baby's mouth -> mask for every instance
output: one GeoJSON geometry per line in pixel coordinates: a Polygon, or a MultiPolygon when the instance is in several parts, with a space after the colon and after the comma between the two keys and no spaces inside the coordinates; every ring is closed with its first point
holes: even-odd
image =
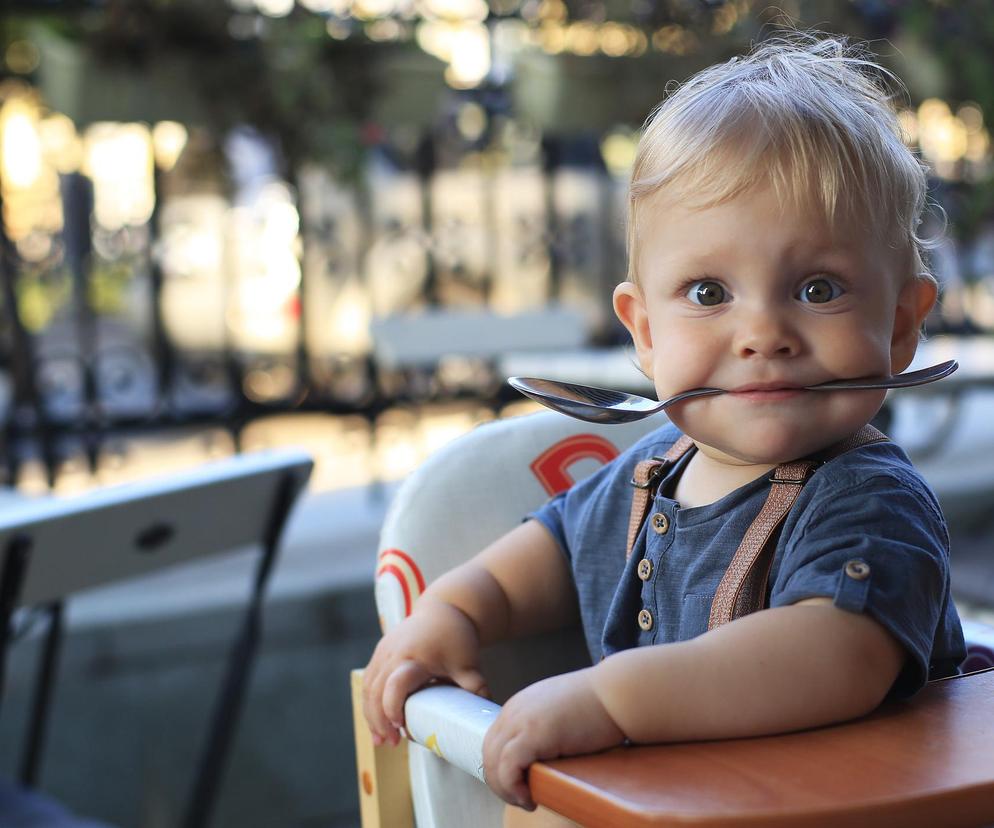
{"type": "Polygon", "coordinates": [[[773,383],[756,383],[744,385],[730,390],[729,394],[737,398],[750,401],[765,402],[772,402],[790,399],[801,395],[805,390],[803,386],[792,383],[777,382],[773,383]]]}
{"type": "Polygon", "coordinates": [[[759,392],[789,390],[802,390],[805,386],[801,384],[783,381],[774,381],[776,382],[754,383],[746,384],[729,390],[730,393],[759,392]]]}

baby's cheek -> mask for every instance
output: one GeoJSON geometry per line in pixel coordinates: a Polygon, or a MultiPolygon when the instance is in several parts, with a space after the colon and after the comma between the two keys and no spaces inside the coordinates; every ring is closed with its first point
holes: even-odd
{"type": "MultiPolygon", "coordinates": [[[[667,416],[676,423],[689,421],[693,422],[694,418],[699,419],[707,410],[703,404],[706,398],[694,398],[674,404],[666,409],[667,416]]],[[[677,392],[671,391],[667,394],[670,395],[677,392]]],[[[664,395],[659,394],[661,399],[664,395]]]]}
{"type": "Polygon", "coordinates": [[[866,391],[831,392],[816,392],[826,397],[821,406],[821,412],[813,416],[812,426],[818,425],[818,430],[828,445],[844,439],[869,423],[878,412],[884,400],[885,392],[868,390],[866,391]]]}
{"type": "Polygon", "coordinates": [[[889,339],[881,333],[876,335],[860,330],[852,330],[849,335],[843,334],[833,338],[831,345],[831,352],[825,361],[838,378],[853,378],[874,375],[878,376],[887,375],[890,370],[890,356],[889,339]]]}
{"type": "Polygon", "coordinates": [[[707,443],[714,441],[718,436],[726,434],[731,424],[727,420],[715,406],[716,398],[704,397],[678,403],[666,409],[666,414],[682,433],[707,443]]]}
{"type": "Polygon", "coordinates": [[[694,330],[686,330],[678,324],[668,325],[659,324],[656,329],[665,328],[664,335],[654,331],[653,342],[653,360],[657,387],[664,388],[669,395],[705,384],[709,369],[715,364],[714,345],[710,338],[702,340],[694,330]]]}
{"type": "Polygon", "coordinates": [[[840,420],[856,422],[855,428],[864,423],[869,422],[881,407],[886,397],[886,392],[881,390],[856,390],[845,392],[817,392],[825,393],[828,398],[826,404],[840,420]]]}
{"type": "Polygon", "coordinates": [[[707,372],[694,367],[699,360],[695,360],[692,354],[683,355],[674,352],[671,359],[663,360],[657,359],[653,378],[654,385],[658,398],[662,400],[686,391],[711,385],[707,372]]]}

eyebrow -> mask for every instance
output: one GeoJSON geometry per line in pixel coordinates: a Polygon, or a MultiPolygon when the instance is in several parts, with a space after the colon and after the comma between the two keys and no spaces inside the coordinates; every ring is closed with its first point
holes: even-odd
{"type": "MultiPolygon", "coordinates": [[[[792,269],[796,268],[805,270],[809,275],[822,270],[841,277],[853,274],[859,267],[860,256],[851,246],[842,248],[835,246],[816,245],[806,249],[795,248],[786,251],[782,266],[792,269]]],[[[682,279],[699,278],[708,278],[721,279],[723,275],[723,264],[717,260],[723,255],[714,252],[697,255],[692,254],[687,258],[676,257],[670,260],[675,275],[682,279]]]]}

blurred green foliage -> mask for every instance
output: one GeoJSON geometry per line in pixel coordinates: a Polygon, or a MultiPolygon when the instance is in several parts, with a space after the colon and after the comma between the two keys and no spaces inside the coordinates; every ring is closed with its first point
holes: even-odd
{"type": "MultiPolygon", "coordinates": [[[[887,4],[892,6],[896,24],[930,56],[938,75],[934,92],[954,105],[969,101],[980,105],[990,129],[994,118],[994,6],[987,0],[958,0],[952,3],[941,0],[904,0],[887,4]]],[[[972,239],[981,226],[994,218],[994,177],[989,173],[980,178],[963,184],[951,184],[944,200],[951,222],[951,229],[959,238],[972,239]]]]}
{"type": "MultiPolygon", "coordinates": [[[[109,0],[105,3],[17,3],[3,14],[3,43],[37,32],[53,49],[75,52],[62,74],[72,80],[62,109],[82,123],[109,115],[116,104],[135,113],[135,121],[168,118],[201,123],[218,137],[237,124],[249,124],[277,140],[290,178],[304,161],[317,160],[347,179],[359,171],[366,143],[381,139],[383,124],[420,114],[419,130],[446,116],[445,99],[454,95],[475,96],[491,105],[509,90],[498,85],[460,94],[445,90],[442,62],[422,53],[413,40],[414,22],[397,18],[405,35],[397,42],[371,41],[361,20],[336,20],[349,36],[339,39],[329,36],[325,18],[298,7],[278,19],[257,13],[248,0],[109,0]],[[70,111],[73,100],[81,101],[93,92],[104,96],[70,111]]],[[[597,87],[590,74],[611,70],[620,78],[646,74],[662,88],[669,76],[678,79],[784,25],[838,32],[868,40],[884,61],[908,81],[912,104],[927,96],[941,96],[952,104],[973,100],[987,113],[994,113],[994,10],[989,0],[783,0],[774,6],[753,0],[662,0],[638,2],[563,0],[567,20],[615,20],[641,26],[647,33],[672,23],[692,32],[699,49],[691,54],[651,54],[643,58],[591,58],[587,74],[564,70],[555,94],[563,100],[580,99],[591,116],[590,130],[611,128],[597,118],[617,110],[616,101],[590,99],[597,87]],[[734,25],[720,25],[733,12],[734,25]]],[[[944,184],[942,196],[958,235],[970,237],[994,215],[994,179],[984,175],[968,182],[944,184]]],[[[489,0],[493,19],[524,14],[520,0],[489,0]]],[[[57,88],[43,61],[34,81],[57,88]]],[[[622,98],[638,97],[634,82],[622,98]]],[[[563,66],[576,65],[578,58],[566,56],[563,66]]]]}

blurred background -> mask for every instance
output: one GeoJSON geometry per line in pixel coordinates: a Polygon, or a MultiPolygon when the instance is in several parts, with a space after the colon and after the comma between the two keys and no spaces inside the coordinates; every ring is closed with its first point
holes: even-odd
{"type": "MultiPolygon", "coordinates": [[[[219,826],[338,826],[358,823],[345,670],[365,662],[377,633],[370,589],[377,525],[396,482],[435,448],[484,420],[529,410],[505,384],[511,373],[540,374],[646,391],[610,310],[610,291],[625,276],[625,189],[640,125],[670,84],[789,24],[864,38],[908,87],[899,105],[907,139],[932,167],[932,232],[947,231],[932,258],[943,296],[928,325],[931,356],[961,359],[966,380],[947,394],[921,394],[887,415],[941,495],[963,558],[953,578],[963,605],[982,617],[994,603],[994,575],[987,563],[994,478],[994,356],[994,168],[987,120],[994,117],[994,18],[982,0],[782,0],[777,5],[739,0],[6,0],[0,34],[0,479],[20,492],[67,494],[257,448],[302,444],[318,460],[310,492],[296,515],[275,585],[265,650],[217,812],[219,826]]],[[[42,786],[89,814],[122,825],[174,825],[196,743],[177,734],[203,726],[209,685],[223,658],[222,640],[247,567],[242,559],[194,575],[95,596],[77,611],[42,786]]],[[[13,669],[0,728],[0,759],[16,732],[20,688],[13,669]]]]}

